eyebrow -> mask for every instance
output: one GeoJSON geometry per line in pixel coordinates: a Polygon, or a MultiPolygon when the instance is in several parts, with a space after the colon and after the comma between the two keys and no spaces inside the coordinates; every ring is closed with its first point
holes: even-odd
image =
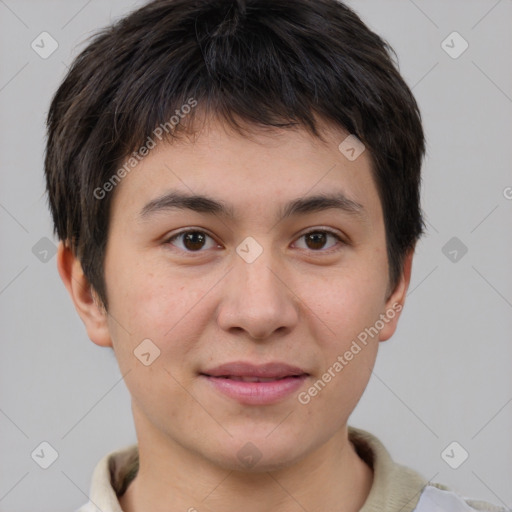
{"type": "MultiPolygon", "coordinates": [[[[139,217],[143,221],[158,213],[174,210],[190,210],[196,212],[223,216],[233,220],[235,216],[233,207],[222,201],[203,195],[190,195],[175,191],[171,191],[147,203],[140,212],[139,217]]],[[[291,216],[300,215],[331,209],[337,209],[349,214],[364,217],[366,213],[362,205],[341,192],[327,194],[319,194],[296,199],[284,205],[277,214],[279,221],[291,216]]]]}

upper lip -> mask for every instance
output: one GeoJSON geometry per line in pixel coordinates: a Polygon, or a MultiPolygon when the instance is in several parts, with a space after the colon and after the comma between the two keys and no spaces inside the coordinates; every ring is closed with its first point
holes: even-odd
{"type": "Polygon", "coordinates": [[[201,372],[202,374],[214,377],[245,377],[268,378],[281,378],[289,376],[298,376],[308,374],[303,369],[280,362],[272,362],[259,365],[255,365],[251,363],[239,361],[227,363],[211,368],[201,372]]]}

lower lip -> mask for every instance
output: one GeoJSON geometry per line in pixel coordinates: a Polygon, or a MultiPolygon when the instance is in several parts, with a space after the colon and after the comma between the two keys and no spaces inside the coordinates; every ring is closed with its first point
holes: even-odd
{"type": "Polygon", "coordinates": [[[275,403],[287,397],[298,390],[302,386],[308,375],[293,377],[288,377],[274,381],[264,382],[247,382],[234,380],[226,378],[202,375],[214,388],[229,397],[234,399],[243,404],[254,405],[263,405],[275,403]]]}

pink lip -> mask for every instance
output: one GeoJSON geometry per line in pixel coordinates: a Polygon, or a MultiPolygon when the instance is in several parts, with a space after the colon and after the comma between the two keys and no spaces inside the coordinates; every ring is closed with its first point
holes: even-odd
{"type": "Polygon", "coordinates": [[[256,365],[240,361],[236,362],[226,363],[221,365],[201,372],[203,374],[215,377],[232,377],[230,376],[243,377],[278,378],[302,375],[307,373],[303,369],[280,362],[273,362],[260,365],[256,365]]]}
{"type": "Polygon", "coordinates": [[[300,368],[277,362],[260,365],[254,365],[250,363],[234,362],[221,365],[201,372],[201,377],[206,379],[208,383],[218,391],[229,397],[234,399],[243,404],[254,405],[262,405],[274,403],[290,395],[299,389],[309,374],[300,368]],[[247,382],[231,379],[231,377],[238,378],[246,377],[253,378],[276,379],[268,382],[247,382]]]}

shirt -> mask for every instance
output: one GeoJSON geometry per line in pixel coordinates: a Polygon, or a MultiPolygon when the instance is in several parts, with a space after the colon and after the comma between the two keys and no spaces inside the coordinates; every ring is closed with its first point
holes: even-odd
{"type": "MultiPolygon", "coordinates": [[[[495,506],[485,502],[467,499],[451,491],[444,485],[429,482],[414,470],[394,462],[386,449],[376,437],[363,430],[348,426],[349,440],[354,446],[358,454],[373,470],[373,482],[368,497],[359,512],[511,512],[511,510],[495,506]]],[[[75,512],[123,512],[118,500],[135,476],[138,468],[138,445],[134,444],[112,452],[101,459],[93,473],[88,503],[75,512]]]]}

